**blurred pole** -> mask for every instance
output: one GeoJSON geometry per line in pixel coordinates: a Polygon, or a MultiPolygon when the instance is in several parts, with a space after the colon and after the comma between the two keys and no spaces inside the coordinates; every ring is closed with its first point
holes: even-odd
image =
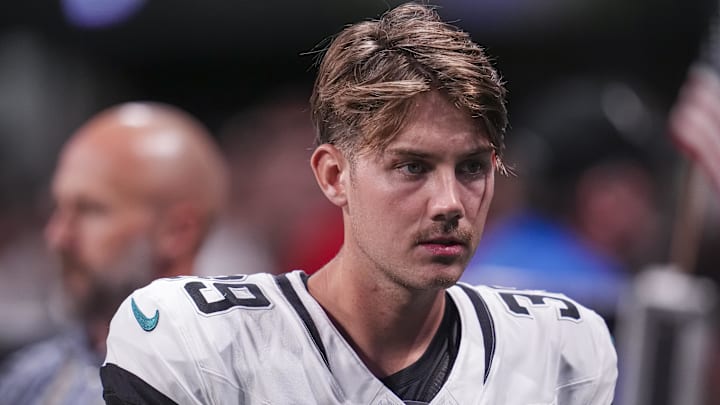
{"type": "MultiPolygon", "coordinates": [[[[671,249],[670,262],[675,264],[681,271],[694,272],[700,239],[702,234],[702,228],[708,207],[705,203],[713,198],[709,195],[709,185],[702,173],[699,163],[694,159],[680,168],[682,175],[682,183],[678,200],[678,211],[673,231],[671,249]]],[[[691,69],[700,70],[706,70],[720,77],[720,16],[716,8],[716,12],[711,19],[705,41],[702,45],[700,56],[691,69]]],[[[682,134],[686,137],[694,137],[692,143],[698,145],[704,149],[713,150],[714,138],[719,138],[720,134],[692,133],[694,134],[682,134]]],[[[712,158],[720,160],[720,155],[712,158]]]]}
{"type": "Polygon", "coordinates": [[[701,279],[678,270],[677,266],[668,265],[649,269],[640,273],[628,294],[621,299],[619,308],[618,343],[620,378],[618,397],[620,405],[701,405],[704,386],[707,355],[711,344],[713,313],[717,300],[717,294],[714,284],[709,280],[701,279]]]}
{"type": "Polygon", "coordinates": [[[678,213],[675,220],[670,249],[670,263],[675,264],[677,270],[689,273],[693,272],[696,266],[698,250],[702,233],[704,221],[707,211],[707,203],[712,198],[709,194],[709,188],[701,169],[695,164],[691,163],[681,168],[683,178],[678,203],[678,213]]]}

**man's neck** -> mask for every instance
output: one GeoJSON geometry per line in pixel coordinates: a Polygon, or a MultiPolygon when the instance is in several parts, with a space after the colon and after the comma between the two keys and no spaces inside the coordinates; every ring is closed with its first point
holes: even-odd
{"type": "Polygon", "coordinates": [[[101,320],[92,320],[85,323],[85,331],[87,335],[88,343],[92,351],[98,354],[102,358],[104,358],[106,354],[106,342],[108,334],[108,327],[109,321],[101,320]]]}
{"type": "Polygon", "coordinates": [[[445,297],[444,290],[440,289],[431,291],[411,291],[382,277],[368,277],[371,272],[353,268],[344,262],[341,254],[309,279],[308,286],[310,293],[321,305],[373,374],[381,378],[403,369],[417,361],[427,349],[441,322],[444,313],[445,297]]]}

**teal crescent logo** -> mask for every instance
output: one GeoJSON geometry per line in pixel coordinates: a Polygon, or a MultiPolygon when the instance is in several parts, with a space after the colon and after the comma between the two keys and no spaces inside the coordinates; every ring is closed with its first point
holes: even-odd
{"type": "Polygon", "coordinates": [[[149,332],[155,329],[158,323],[159,319],[159,311],[156,309],[154,316],[150,318],[144,315],[135,302],[134,298],[131,298],[131,303],[133,314],[142,329],[149,332]]]}

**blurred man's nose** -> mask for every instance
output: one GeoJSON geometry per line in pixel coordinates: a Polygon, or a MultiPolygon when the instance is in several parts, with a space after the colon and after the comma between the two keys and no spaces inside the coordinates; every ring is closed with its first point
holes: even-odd
{"type": "Polygon", "coordinates": [[[56,251],[62,251],[68,249],[72,242],[74,236],[72,215],[64,210],[59,209],[55,209],[52,214],[45,228],[45,238],[47,243],[51,250],[56,251]]]}

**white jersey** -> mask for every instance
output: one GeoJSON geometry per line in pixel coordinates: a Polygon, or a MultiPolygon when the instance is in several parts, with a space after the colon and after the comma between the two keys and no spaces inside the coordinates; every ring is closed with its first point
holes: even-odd
{"type": "MultiPolygon", "coordinates": [[[[135,403],[171,401],[181,404],[404,404],[398,397],[371,373],[306,289],[306,274],[297,271],[281,276],[263,274],[215,278],[184,277],[159,280],[133,293],[122,305],[111,322],[106,362],[102,374],[107,402],[122,403],[118,398],[135,398],[135,403]],[[137,381],[125,382],[127,375],[137,381]]],[[[562,295],[536,291],[510,290],[460,284],[447,290],[458,310],[461,328],[457,357],[445,383],[429,404],[527,405],[532,404],[611,404],[617,375],[616,355],[605,323],[597,314],[562,295]]]]}

